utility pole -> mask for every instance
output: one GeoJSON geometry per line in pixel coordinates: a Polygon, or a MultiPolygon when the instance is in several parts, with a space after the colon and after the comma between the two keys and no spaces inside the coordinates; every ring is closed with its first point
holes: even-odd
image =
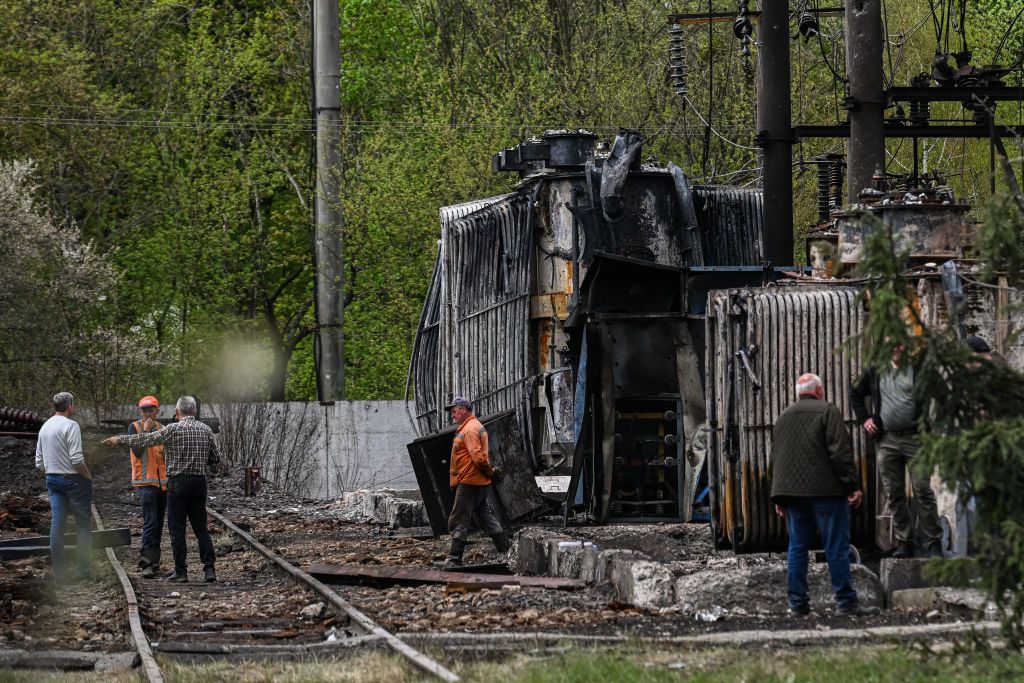
{"type": "Polygon", "coordinates": [[[315,268],[315,313],[318,327],[316,338],[316,364],[319,401],[343,400],[344,396],[343,269],[342,214],[339,194],[340,168],[340,36],[338,0],[313,0],[313,29],[314,109],[316,124],[315,233],[314,238],[315,268]]]}
{"type": "Polygon", "coordinates": [[[793,209],[791,95],[789,8],[787,0],[763,0],[760,27],[760,43],[758,51],[758,95],[757,118],[758,142],[762,149],[764,210],[764,255],[772,266],[793,265],[794,240],[793,233],[793,209]]]}
{"type": "Polygon", "coordinates": [[[859,192],[870,186],[875,169],[885,167],[885,136],[883,90],[883,39],[881,15],[881,0],[858,0],[845,3],[846,37],[846,60],[848,107],[850,134],[848,149],[848,201],[852,204],[858,201],[859,192]]]}

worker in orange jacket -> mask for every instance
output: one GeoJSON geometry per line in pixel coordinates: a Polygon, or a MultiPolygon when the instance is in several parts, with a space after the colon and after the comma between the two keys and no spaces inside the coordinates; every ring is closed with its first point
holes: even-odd
{"type": "Polygon", "coordinates": [[[487,502],[488,492],[493,478],[500,477],[500,470],[492,466],[489,460],[487,431],[473,413],[472,403],[464,397],[456,397],[447,408],[458,428],[454,437],[450,461],[450,486],[456,495],[448,523],[448,528],[452,537],[448,560],[443,565],[447,570],[462,566],[462,559],[474,518],[482,530],[490,535],[499,553],[505,553],[512,546],[509,537],[487,502]]]}
{"type": "MultiPolygon", "coordinates": [[[[162,445],[147,448],[138,453],[133,449],[129,450],[132,469],[132,484],[138,492],[143,512],[143,525],[139,565],[142,578],[155,578],[160,568],[161,541],[167,502],[167,477],[162,445]]],[[[144,396],[138,403],[142,418],[131,423],[128,430],[129,434],[157,431],[163,427],[156,419],[160,402],[153,396],[144,396]]]]}

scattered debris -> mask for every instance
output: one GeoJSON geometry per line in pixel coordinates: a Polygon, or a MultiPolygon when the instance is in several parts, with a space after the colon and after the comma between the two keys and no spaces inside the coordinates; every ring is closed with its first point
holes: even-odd
{"type": "Polygon", "coordinates": [[[717,605],[712,605],[709,609],[699,610],[695,613],[695,617],[699,622],[711,623],[715,622],[727,614],[727,610],[717,605]]]}
{"type": "Polygon", "coordinates": [[[312,619],[321,617],[326,607],[325,603],[319,602],[308,605],[302,609],[300,613],[303,617],[312,619]]]}
{"type": "Polygon", "coordinates": [[[50,522],[50,506],[47,493],[36,496],[22,496],[6,491],[0,494],[0,530],[22,533],[41,533],[49,528],[50,522]]]}

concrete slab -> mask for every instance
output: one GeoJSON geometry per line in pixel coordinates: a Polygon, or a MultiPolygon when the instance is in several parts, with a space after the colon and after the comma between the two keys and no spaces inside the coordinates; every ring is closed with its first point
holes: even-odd
{"type": "Polygon", "coordinates": [[[86,670],[92,670],[102,655],[98,653],[62,650],[50,650],[30,651],[13,649],[15,650],[0,650],[0,666],[11,668],[43,669],[67,671],[86,670]]]}
{"type": "Polygon", "coordinates": [[[102,656],[96,661],[94,671],[102,673],[114,673],[127,671],[139,665],[141,660],[137,652],[129,651],[124,652],[109,653],[102,656]]]}
{"type": "Polygon", "coordinates": [[[926,611],[937,610],[971,619],[981,618],[994,620],[998,615],[998,607],[985,596],[984,592],[974,589],[942,587],[922,587],[897,590],[891,593],[889,599],[891,608],[907,611],[926,611]]]}
{"type": "Polygon", "coordinates": [[[933,579],[925,576],[923,569],[930,560],[923,558],[898,559],[894,558],[882,558],[880,565],[880,578],[886,593],[891,595],[893,592],[908,589],[923,588],[938,585],[933,579]]]}
{"type": "MultiPolygon", "coordinates": [[[[781,613],[787,610],[786,594],[787,570],[785,561],[777,560],[757,566],[738,567],[730,570],[709,570],[681,576],[675,580],[675,593],[678,604],[687,612],[707,611],[716,607],[723,608],[730,612],[751,613],[781,613]]],[[[852,565],[851,570],[859,599],[863,605],[882,607],[884,594],[878,577],[862,565],[852,565]]],[[[812,565],[807,574],[812,608],[818,609],[832,607],[834,600],[827,565],[812,565]]]]}
{"type": "Polygon", "coordinates": [[[664,564],[647,560],[642,560],[620,555],[611,561],[611,582],[620,601],[627,604],[646,609],[658,609],[671,606],[674,602],[673,575],[664,564]]]}
{"type": "Polygon", "coordinates": [[[518,532],[514,538],[514,549],[509,564],[514,573],[540,576],[549,575],[549,541],[556,540],[573,540],[552,529],[540,527],[529,527],[518,532]]]}
{"type": "Polygon", "coordinates": [[[648,556],[640,551],[627,549],[615,548],[602,550],[597,551],[594,566],[594,577],[592,582],[598,584],[612,581],[612,569],[613,563],[617,560],[651,560],[648,556]]]}

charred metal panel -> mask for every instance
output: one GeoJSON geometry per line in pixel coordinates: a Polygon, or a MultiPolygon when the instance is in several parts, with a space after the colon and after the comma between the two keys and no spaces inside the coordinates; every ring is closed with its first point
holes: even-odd
{"type": "Polygon", "coordinates": [[[763,192],[759,189],[749,189],[721,186],[694,186],[693,191],[694,208],[701,231],[701,241],[704,264],[710,266],[727,266],[758,265],[764,262],[763,192]]]}
{"type": "MultiPolygon", "coordinates": [[[[441,399],[439,393],[441,388],[439,366],[441,294],[441,263],[437,260],[429,285],[410,362],[411,368],[410,376],[415,382],[415,428],[419,435],[435,432],[441,429],[440,417],[443,413],[441,399]]],[[[408,401],[408,384],[406,398],[408,401]]]]}
{"type": "MultiPolygon", "coordinates": [[[[502,481],[491,486],[488,500],[492,508],[505,524],[525,518],[545,508],[547,504],[533,477],[533,465],[522,429],[514,411],[506,411],[485,417],[481,421],[487,429],[489,438],[489,456],[491,463],[505,472],[502,481]]],[[[457,427],[451,425],[440,432],[416,439],[407,447],[430,524],[435,536],[448,534],[447,522],[455,497],[449,486],[449,472],[452,441],[457,427]]]]}
{"type": "MultiPolygon", "coordinates": [[[[410,369],[406,392],[407,400],[410,384],[415,387],[415,414],[414,426],[419,434],[426,434],[440,430],[445,426],[443,406],[447,397],[444,369],[447,360],[441,354],[442,301],[444,297],[444,251],[442,242],[425,298],[416,339],[410,362],[410,369]]],[[[441,208],[439,214],[443,235],[456,220],[506,199],[509,195],[502,195],[441,208]]]]}
{"type": "Polygon", "coordinates": [[[675,188],[671,175],[664,172],[637,172],[630,174],[625,185],[616,196],[616,206],[621,202],[624,218],[609,223],[607,231],[599,231],[595,236],[587,235],[588,242],[593,242],[594,251],[607,253],[670,266],[680,267],[684,265],[683,254],[682,216],[678,204],[675,200],[675,188]]]}
{"type": "Polygon", "coordinates": [[[607,339],[614,346],[610,355],[614,358],[612,374],[616,399],[663,394],[678,394],[678,387],[675,358],[676,354],[676,320],[654,318],[613,321],[606,322],[607,339]]]}
{"type": "Polygon", "coordinates": [[[966,221],[968,205],[951,203],[939,204],[922,204],[891,203],[874,205],[869,208],[836,213],[836,221],[839,237],[839,260],[843,263],[855,263],[860,261],[864,242],[876,227],[891,231],[894,236],[896,253],[907,252],[913,258],[931,258],[938,259],[961,258],[966,255],[965,250],[972,243],[975,230],[974,226],[966,221]]]}
{"type": "Polygon", "coordinates": [[[530,266],[532,239],[530,214],[532,195],[520,192],[453,222],[444,235],[447,296],[447,329],[442,331],[447,354],[452,360],[449,395],[471,396],[478,414],[492,414],[505,410],[521,408],[531,371],[529,360],[530,266]]]}
{"type": "Polygon", "coordinates": [[[595,314],[627,313],[632,314],[659,313],[679,310],[680,269],[623,257],[600,253],[595,256],[581,286],[580,303],[566,323],[569,328],[581,324],[585,315],[595,314]]]}
{"type": "MultiPolygon", "coordinates": [[[[1001,283],[986,286],[969,279],[963,282],[964,304],[960,317],[964,335],[977,335],[986,340],[994,351],[1017,370],[1024,371],[1024,336],[1011,334],[1012,330],[1019,328],[1019,315],[1024,306],[1024,295],[1019,290],[1009,287],[1004,277],[1001,283]]],[[[941,329],[950,323],[947,299],[938,272],[920,277],[916,285],[922,323],[933,329],[941,329]]]]}
{"type": "Polygon", "coordinates": [[[868,457],[866,438],[853,417],[847,398],[848,387],[861,370],[860,349],[846,347],[847,340],[861,332],[865,320],[856,289],[843,287],[813,288],[797,286],[772,289],[740,289],[711,291],[708,305],[706,370],[710,435],[709,452],[713,524],[717,542],[741,552],[781,551],[786,548],[785,524],[775,513],[770,498],[771,431],[780,413],[795,400],[795,381],[802,373],[813,372],[823,379],[827,399],[841,409],[852,435],[855,459],[860,472],[866,502],[852,515],[852,541],[858,545],[874,545],[874,520],[877,490],[873,459],[868,457]]]}

